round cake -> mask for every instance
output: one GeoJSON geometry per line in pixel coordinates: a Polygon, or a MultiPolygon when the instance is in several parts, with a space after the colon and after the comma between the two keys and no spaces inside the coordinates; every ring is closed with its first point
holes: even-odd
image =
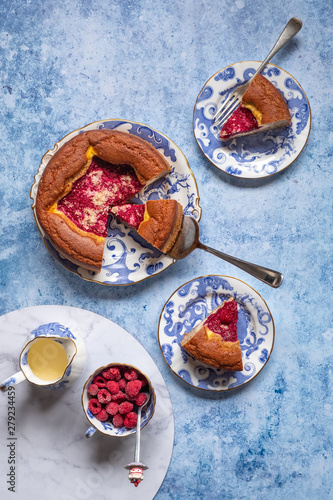
{"type": "Polygon", "coordinates": [[[48,163],[40,179],[36,201],[36,216],[47,238],[61,256],[80,266],[97,272],[102,267],[107,220],[111,207],[123,204],[148,184],[171,172],[170,164],[150,143],[129,133],[104,129],[84,132],[67,141],[55,154],[48,163]]]}

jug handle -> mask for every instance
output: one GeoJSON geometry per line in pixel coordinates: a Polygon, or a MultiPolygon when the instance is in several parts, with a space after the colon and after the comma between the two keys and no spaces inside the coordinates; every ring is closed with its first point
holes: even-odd
{"type": "Polygon", "coordinates": [[[89,427],[85,433],[85,437],[89,438],[96,432],[96,428],[94,426],[90,426],[92,427],[89,427]]]}
{"type": "Polygon", "coordinates": [[[6,391],[11,386],[16,385],[21,382],[27,379],[22,371],[20,371],[9,377],[2,382],[0,384],[0,390],[2,391],[6,391]]]}

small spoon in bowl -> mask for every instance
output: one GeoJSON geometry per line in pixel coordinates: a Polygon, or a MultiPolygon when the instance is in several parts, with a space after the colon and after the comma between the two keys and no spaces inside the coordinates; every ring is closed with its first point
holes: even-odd
{"type": "Polygon", "coordinates": [[[199,239],[199,223],[192,217],[183,215],[182,227],[172,248],[168,253],[168,255],[178,260],[184,258],[197,248],[204,250],[234,265],[272,287],[277,288],[282,284],[283,279],[283,275],[276,271],[254,264],[247,262],[231,256],[207,246],[201,243],[199,239]]]}
{"type": "Polygon", "coordinates": [[[130,482],[134,484],[137,487],[139,483],[143,480],[143,470],[149,469],[147,468],[149,467],[140,462],[140,450],[141,428],[141,416],[142,410],[148,403],[150,399],[150,392],[147,393],[147,398],[143,405],[138,407],[137,422],[136,433],[136,437],[134,457],[134,462],[130,463],[124,467],[129,470],[129,478],[130,482]]]}
{"type": "Polygon", "coordinates": [[[141,428],[141,414],[144,407],[146,407],[149,402],[150,398],[150,392],[148,392],[146,401],[142,404],[144,405],[138,407],[137,425],[136,432],[136,438],[135,449],[134,460],[135,462],[139,462],[140,454],[140,448],[141,428]]]}

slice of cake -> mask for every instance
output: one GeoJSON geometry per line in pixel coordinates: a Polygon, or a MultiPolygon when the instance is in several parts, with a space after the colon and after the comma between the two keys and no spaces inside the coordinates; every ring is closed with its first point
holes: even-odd
{"type": "Polygon", "coordinates": [[[129,133],[105,129],[82,132],[68,141],[55,153],[46,166],[39,183],[36,201],[36,217],[48,240],[61,256],[80,266],[98,272],[102,266],[108,214],[112,205],[119,205],[130,199],[148,184],[171,172],[171,167],[165,158],[148,142],[129,133]]]}
{"type": "Polygon", "coordinates": [[[192,330],[186,334],[181,342],[181,346],[191,355],[198,360],[216,368],[233,371],[243,371],[242,355],[240,344],[237,335],[238,310],[236,301],[230,298],[209,314],[210,315],[192,330]]]}
{"type": "Polygon", "coordinates": [[[182,205],[173,199],[161,199],[157,200],[148,200],[145,205],[137,205],[127,204],[111,208],[111,213],[118,219],[134,229],[149,243],[164,253],[168,253],[174,244],[181,228],[183,216],[183,210],[182,205]]]}
{"type": "Polygon", "coordinates": [[[134,204],[123,204],[125,205],[116,206],[111,208],[111,214],[115,216],[118,220],[124,223],[134,229],[138,230],[140,225],[143,221],[146,208],[145,204],[138,205],[134,204]]]}
{"type": "Polygon", "coordinates": [[[219,136],[221,140],[225,141],[235,137],[239,137],[278,128],[283,128],[291,124],[291,116],[287,104],[285,100],[277,88],[268,80],[259,73],[249,86],[244,94],[240,105],[229,118],[222,128],[219,136]]]}

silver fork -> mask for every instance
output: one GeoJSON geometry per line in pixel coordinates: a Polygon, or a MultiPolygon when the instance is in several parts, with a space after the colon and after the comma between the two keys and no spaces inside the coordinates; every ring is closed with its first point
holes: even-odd
{"type": "Polygon", "coordinates": [[[216,113],[213,119],[213,123],[216,123],[219,128],[222,128],[224,124],[231,115],[236,109],[240,103],[245,92],[248,87],[257,74],[261,73],[265,66],[276,53],[292,38],[298,33],[302,26],[302,22],[299,18],[293,17],[288,22],[274,46],[268,55],[251,78],[244,84],[235,89],[223,103],[216,113]]]}

